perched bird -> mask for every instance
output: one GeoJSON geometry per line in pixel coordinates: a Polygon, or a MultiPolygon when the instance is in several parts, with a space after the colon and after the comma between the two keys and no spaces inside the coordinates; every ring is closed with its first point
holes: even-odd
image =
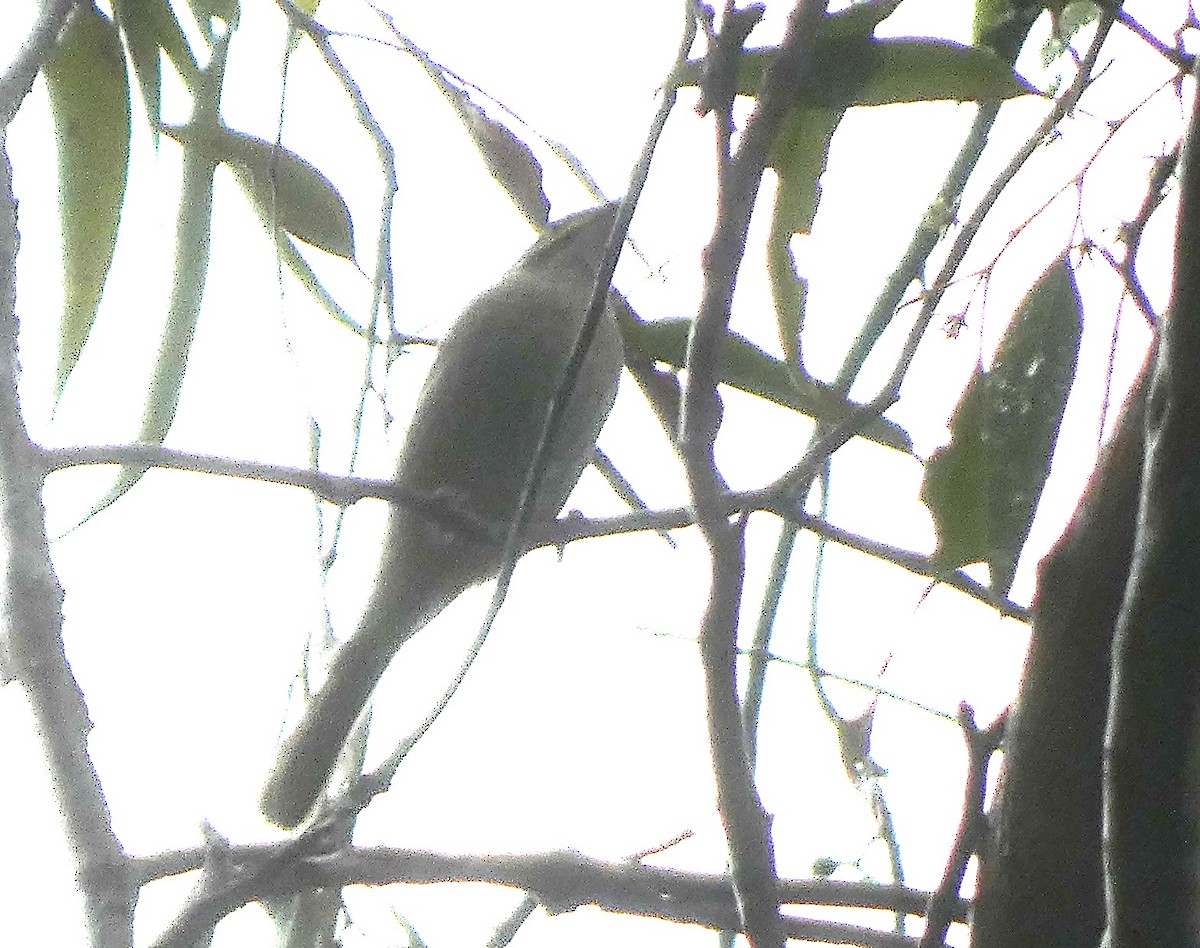
{"type": "MultiPolygon", "coordinates": [[[[469,303],[440,345],[399,457],[396,479],[405,489],[433,496],[449,508],[490,524],[502,535],[514,516],[549,408],[579,335],[605,245],[617,214],[612,204],[566,217],[549,227],[497,284],[469,303]]],[[[279,826],[294,827],[308,815],[324,790],[342,748],[377,683],[400,646],[467,588],[494,576],[502,564],[501,546],[412,505],[391,503],[377,579],[357,631],[336,651],[325,681],[282,746],[259,803],[265,816],[279,826]]],[[[535,522],[555,517],[589,461],[600,430],[612,406],[623,359],[619,328],[606,308],[578,377],[566,411],[552,437],[532,510],[535,522]]]]}

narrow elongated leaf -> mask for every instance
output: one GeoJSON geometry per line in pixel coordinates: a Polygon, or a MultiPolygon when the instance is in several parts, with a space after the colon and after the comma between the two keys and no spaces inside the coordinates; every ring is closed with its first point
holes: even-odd
{"type": "Polygon", "coordinates": [[[128,80],[116,25],[90,4],[80,10],[70,24],[45,72],[58,148],[59,192],[64,278],[64,298],[54,396],[60,397],[91,331],[113,255],[128,173],[130,130],[130,106],[128,80]]]}
{"type": "MultiPolygon", "coordinates": [[[[170,429],[178,406],[184,377],[198,321],[210,256],[213,175],[216,167],[205,158],[189,150],[185,152],[177,223],[175,273],[167,317],[147,395],[138,441],[161,445],[170,429]]],[[[143,465],[122,466],[114,484],[86,515],[83,523],[113,504],[132,488],[149,468],[143,465]]]]}
{"type": "Polygon", "coordinates": [[[169,127],[163,132],[197,150],[209,160],[227,164],[254,205],[265,227],[275,224],[299,239],[330,253],[348,259],[353,259],[353,230],[349,210],[338,191],[321,172],[294,152],[265,140],[223,127],[198,132],[194,129],[169,127]]]}
{"type": "Polygon", "coordinates": [[[155,16],[165,12],[165,0],[114,0],[113,8],[144,103],[150,128],[156,128],[161,114],[161,71],[158,42],[155,33],[155,16]]]}
{"type": "Polygon", "coordinates": [[[539,227],[548,223],[550,206],[542,185],[542,167],[526,144],[504,125],[490,118],[463,94],[455,99],[458,112],[477,147],[490,173],[502,186],[530,223],[539,227]]]}
{"type": "MultiPolygon", "coordinates": [[[[837,66],[830,53],[844,48],[847,43],[868,41],[879,23],[899,7],[899,0],[878,0],[874,2],[857,4],[839,12],[827,15],[821,19],[813,53],[814,66],[810,79],[837,66]]],[[[739,95],[756,95],[764,73],[777,48],[759,48],[744,49],[738,60],[735,89],[739,95]]],[[[679,86],[693,86],[699,84],[705,65],[703,58],[683,63],[672,77],[672,84],[679,86]]]]}
{"type": "MultiPolygon", "coordinates": [[[[1038,92],[991,51],[940,40],[924,39],[874,39],[864,36],[821,36],[815,45],[812,74],[796,95],[796,103],[831,107],[874,106],[907,102],[946,100],[992,102],[1038,92]]],[[[776,47],[747,49],[739,61],[736,82],[738,95],[756,96],[764,72],[776,54],[776,47]]],[[[693,59],[675,76],[679,85],[696,85],[704,63],[693,59]]]]}
{"type": "Polygon", "coordinates": [[[199,76],[199,70],[178,21],[166,0],[113,0],[114,11],[144,101],[151,126],[156,128],[160,117],[160,101],[161,79],[160,50],[165,53],[189,89],[194,89],[199,76]]]}
{"type": "Polygon", "coordinates": [[[938,100],[994,102],[1029,94],[1037,94],[1037,90],[1031,86],[996,55],[988,50],[942,41],[919,39],[873,40],[867,48],[864,66],[867,73],[864,83],[855,91],[854,104],[866,106],[938,100]]]}
{"type": "Polygon", "coordinates": [[[952,442],[928,459],[921,497],[934,518],[938,538],[935,559],[948,571],[973,562],[988,563],[993,590],[1007,595],[1045,482],[1076,365],[1083,312],[1072,269],[1064,256],[1046,271],[1021,304],[988,372],[978,370],[970,381],[951,421],[952,442]]]}
{"type": "Polygon", "coordinates": [[[789,244],[792,235],[810,233],[820,199],[820,177],[826,166],[830,143],[845,111],[812,107],[798,107],[791,110],[773,144],[770,163],[779,176],[771,227],[767,244],[767,267],[776,313],[777,328],[787,364],[798,380],[803,374],[800,346],[807,286],[807,281],[797,277],[789,244]]]}
{"type": "MultiPolygon", "coordinates": [[[[827,386],[812,379],[796,380],[784,362],[772,356],[739,334],[728,331],[723,348],[720,381],[733,387],[759,396],[823,422],[833,424],[843,419],[858,406],[827,386]]],[[[679,318],[636,323],[633,327],[622,324],[622,330],[627,349],[635,349],[640,356],[680,369],[685,367],[688,334],[691,327],[691,319],[679,318]]],[[[863,437],[904,452],[911,452],[911,441],[905,431],[886,419],[875,419],[862,428],[863,437]]]]}
{"type": "MultiPolygon", "coordinates": [[[[171,426],[178,406],[183,381],[199,317],[210,258],[214,175],[217,164],[198,148],[184,146],[175,241],[174,274],[166,321],[147,393],[138,441],[161,445],[171,426]]],[[[193,121],[201,128],[216,128],[219,121],[217,110],[223,81],[228,44],[232,33],[228,33],[214,45],[213,56],[200,81],[193,121]]],[[[149,468],[145,465],[128,465],[121,468],[115,483],[84,517],[84,522],[114,503],[134,485],[149,468]]]]}

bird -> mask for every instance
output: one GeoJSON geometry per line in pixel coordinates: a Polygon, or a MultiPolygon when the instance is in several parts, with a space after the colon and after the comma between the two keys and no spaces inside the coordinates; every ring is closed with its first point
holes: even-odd
{"type": "MultiPolygon", "coordinates": [[[[399,454],[394,481],[407,492],[416,492],[471,520],[492,525],[503,537],[515,514],[550,406],[574,350],[619,206],[615,202],[570,215],[550,225],[500,281],[468,304],[440,343],[399,454]]],[[[382,675],[401,646],[467,588],[493,577],[502,566],[502,545],[411,504],[391,501],[376,579],[357,629],[334,653],[326,679],[301,712],[299,723],[284,739],[260,797],[260,810],[272,824],[295,828],[313,811],[327,786],[341,750],[382,675]]],[[[624,359],[620,329],[606,305],[560,422],[551,435],[532,510],[533,522],[551,520],[561,509],[589,461],[614,400],[624,359]]]]}

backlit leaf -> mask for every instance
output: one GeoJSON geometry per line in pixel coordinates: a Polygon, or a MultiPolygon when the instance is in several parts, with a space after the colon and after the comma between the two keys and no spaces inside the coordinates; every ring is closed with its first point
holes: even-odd
{"type": "Polygon", "coordinates": [[[938,541],[935,559],[948,571],[976,561],[989,564],[993,589],[1003,596],[1010,589],[1046,478],[1076,366],[1082,321],[1081,303],[1070,263],[1062,256],[1042,276],[1020,306],[988,372],[976,370],[951,420],[952,442],[929,458],[920,495],[934,518],[938,541]]]}
{"type": "Polygon", "coordinates": [[[60,396],[90,334],[113,255],[128,173],[130,130],[130,97],[124,59],[116,25],[90,4],[80,9],[70,24],[45,72],[58,149],[59,198],[62,238],[64,297],[55,385],[56,399],[60,396]]]}

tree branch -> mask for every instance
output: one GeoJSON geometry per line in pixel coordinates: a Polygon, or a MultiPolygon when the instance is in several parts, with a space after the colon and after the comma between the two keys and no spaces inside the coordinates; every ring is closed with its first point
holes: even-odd
{"type": "MultiPolygon", "coordinates": [[[[334,837],[319,827],[293,840],[261,846],[234,847],[225,844],[129,860],[135,877],[141,885],[177,873],[202,870],[212,878],[203,899],[194,900],[191,911],[207,925],[264,894],[284,896],[313,887],[470,882],[507,886],[530,892],[552,915],[591,905],[610,912],[652,917],[720,930],[739,930],[739,915],[730,877],[647,866],[639,862],[605,863],[571,851],[526,855],[456,855],[383,847],[327,852],[323,847],[334,837]]],[[[815,879],[779,880],[779,897],[782,904],[868,909],[923,915],[931,893],[894,886],[815,879]]],[[[913,948],[917,942],[867,928],[789,916],[782,921],[786,935],[794,938],[913,948]]],[[[953,921],[966,922],[970,903],[955,897],[945,904],[953,921]]],[[[158,948],[175,942],[160,939],[158,948]]]]}
{"type": "Polygon", "coordinates": [[[111,948],[132,943],[133,890],[128,881],[121,847],[113,832],[109,811],[86,748],[91,725],[83,695],[71,672],[62,641],[62,591],[52,569],[40,495],[44,474],[37,449],[28,438],[17,395],[18,356],[17,352],[16,281],[17,221],[10,166],[0,131],[0,535],[4,536],[3,550],[3,650],[7,673],[22,683],[52,777],[83,897],[91,944],[111,948]]]}
{"type": "Polygon", "coordinates": [[[688,345],[688,376],[683,398],[680,446],[697,523],[709,549],[712,570],[709,603],[700,628],[700,647],[705,676],[709,731],[720,813],[724,824],[734,884],[744,929],[753,948],[783,948],[784,935],[779,917],[773,847],[768,816],[759,800],[747,754],[736,687],[736,632],[743,577],[742,518],[731,524],[724,504],[725,488],[715,463],[714,446],[722,411],[717,387],[720,376],[721,346],[728,328],[734,288],[753,207],[771,145],[805,76],[813,40],[826,6],[819,0],[799,0],[789,17],[785,37],[763,79],[756,107],[746,124],[738,153],[729,161],[724,157],[732,124],[728,104],[715,101],[719,147],[718,218],[714,234],[703,255],[704,279],[701,304],[688,345]]]}

